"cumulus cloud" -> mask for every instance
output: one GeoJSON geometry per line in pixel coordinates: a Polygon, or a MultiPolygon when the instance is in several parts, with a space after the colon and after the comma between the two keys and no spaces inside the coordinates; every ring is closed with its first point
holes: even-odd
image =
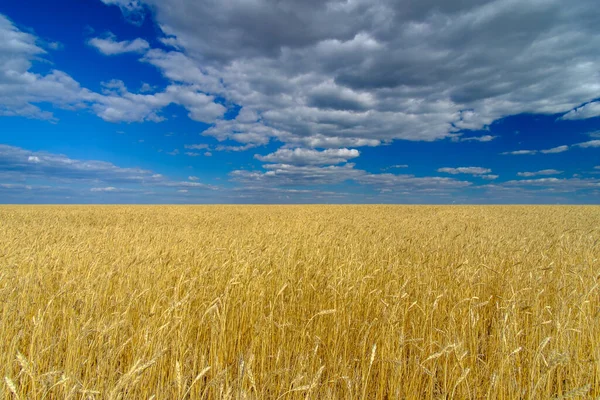
{"type": "MultiPolygon", "coordinates": [[[[192,84],[170,84],[163,92],[149,93],[144,89],[145,94],[129,92],[122,81],[114,80],[104,83],[102,94],[81,87],[71,76],[60,70],[52,70],[45,75],[32,72],[33,62],[38,60],[47,53],[36,36],[18,29],[9,19],[0,14],[0,116],[19,116],[44,119],[55,119],[52,113],[41,109],[39,104],[48,103],[57,108],[90,110],[106,121],[111,122],[136,122],[149,121],[160,122],[165,118],[159,115],[159,111],[172,103],[186,108],[191,119],[210,123],[223,116],[227,108],[215,102],[215,97],[204,93],[201,88],[192,84]]],[[[115,54],[121,50],[133,51],[135,49],[143,50],[146,46],[140,41],[126,42],[117,42],[112,39],[106,39],[103,43],[107,52],[115,54]]]]}
{"type": "MultiPolygon", "coordinates": [[[[102,0],[108,4],[117,4],[125,13],[142,12],[147,5],[166,37],[161,39],[173,50],[149,50],[142,60],[155,66],[169,79],[176,83],[197,85],[203,92],[223,97],[258,117],[252,121],[238,121],[217,124],[208,134],[223,139],[239,140],[243,144],[266,144],[273,138],[293,147],[336,148],[361,146],[348,141],[362,140],[364,145],[375,145],[397,139],[429,141],[457,135],[462,130],[478,130],[503,117],[522,113],[565,114],[565,118],[594,116],[599,85],[597,66],[600,61],[595,0],[584,0],[567,9],[560,0],[517,2],[513,0],[400,2],[388,0],[326,1],[258,1],[200,2],[189,0],[102,0]]],[[[464,141],[489,141],[491,134],[474,138],[465,137],[464,141]]]]}
{"type": "Polygon", "coordinates": [[[218,141],[233,140],[241,143],[255,145],[263,145],[268,143],[272,137],[278,137],[283,136],[285,132],[269,127],[262,123],[262,117],[256,113],[244,108],[234,120],[219,120],[211,127],[203,132],[202,135],[215,137],[218,141]]]}
{"type": "Polygon", "coordinates": [[[170,85],[163,91],[152,94],[141,94],[129,92],[122,81],[112,81],[104,85],[106,90],[104,94],[91,93],[85,97],[91,101],[90,108],[101,118],[109,122],[135,122],[148,121],[159,122],[165,119],[158,112],[170,104],[182,105],[188,112],[189,118],[196,121],[211,122],[223,115],[226,109],[223,105],[214,102],[215,98],[200,92],[194,86],[170,85]]]}
{"type": "MultiPolygon", "coordinates": [[[[0,85],[0,114],[53,118],[35,104],[47,102],[56,106],[89,108],[108,122],[161,121],[160,110],[170,104],[183,105],[192,119],[215,124],[205,132],[219,140],[235,140],[243,146],[261,146],[275,138],[289,148],[354,148],[379,145],[397,139],[430,141],[460,135],[462,130],[480,130],[502,117],[523,113],[564,114],[565,118],[593,116],[598,102],[592,104],[599,90],[597,66],[599,60],[595,1],[584,0],[566,10],[559,0],[520,2],[518,8],[513,0],[488,0],[484,2],[433,0],[417,4],[387,0],[308,2],[281,1],[274,4],[268,0],[219,2],[198,2],[191,0],[102,0],[105,4],[119,6],[127,18],[139,23],[148,9],[165,36],[160,39],[169,49],[150,49],[143,39],[124,41],[111,36],[91,39],[90,43],[109,55],[127,51],[144,52],[141,61],[156,66],[170,83],[166,91],[152,94],[146,86],[138,93],[113,93],[107,96],[81,88],[72,78],[58,70],[42,76],[30,72],[31,61],[45,52],[32,34],[21,31],[5,18],[1,24],[2,38],[12,38],[2,45],[14,53],[0,56],[0,70],[13,69],[17,74],[0,74],[0,78],[21,76],[21,84],[8,94],[6,85],[0,85]],[[218,97],[243,108],[234,121],[216,120],[224,116],[224,107],[214,101],[218,97]]],[[[459,141],[491,141],[494,135],[460,137],[459,141]]]]}
{"type": "Polygon", "coordinates": [[[446,167],[437,169],[438,173],[439,172],[451,174],[462,174],[479,175],[489,174],[492,170],[487,168],[477,167],[459,167],[455,168],[446,167]]]}
{"type": "Polygon", "coordinates": [[[564,172],[559,170],[551,169],[543,169],[545,170],[541,170],[533,172],[518,172],[517,175],[521,177],[531,177],[547,175],[556,175],[561,174],[564,172]]]}
{"type": "Polygon", "coordinates": [[[103,38],[99,37],[93,38],[88,41],[88,44],[95,48],[103,54],[108,56],[132,52],[135,53],[141,53],[150,48],[148,41],[138,38],[131,41],[126,40],[122,41],[117,41],[115,35],[109,34],[103,38]]]}
{"type": "Polygon", "coordinates": [[[35,73],[31,71],[33,61],[44,57],[47,53],[46,49],[42,48],[43,43],[34,35],[23,31],[18,28],[7,18],[0,13],[0,116],[19,116],[46,119],[53,119],[52,113],[41,109],[37,104],[42,103],[50,103],[60,107],[75,109],[84,107],[84,99],[89,92],[81,88],[77,82],[63,71],[53,70],[46,74],[35,73]]]}
{"type": "Polygon", "coordinates": [[[264,156],[256,154],[255,158],[264,162],[300,165],[331,165],[343,163],[360,155],[359,151],[355,149],[328,149],[321,151],[307,149],[298,148],[294,149],[280,149],[273,153],[264,156]]]}
{"type": "Polygon", "coordinates": [[[330,148],[353,147],[375,147],[380,145],[381,141],[376,139],[330,136],[325,136],[321,134],[312,135],[307,137],[300,137],[291,134],[287,135],[281,135],[280,138],[286,142],[286,146],[293,147],[299,146],[311,148],[330,148]]]}

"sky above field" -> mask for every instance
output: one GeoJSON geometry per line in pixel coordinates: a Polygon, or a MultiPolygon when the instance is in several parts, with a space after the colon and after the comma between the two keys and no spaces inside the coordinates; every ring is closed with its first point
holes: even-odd
{"type": "Polygon", "coordinates": [[[336,0],[33,0],[0,2],[0,203],[600,203],[600,9],[596,0],[336,0]]]}

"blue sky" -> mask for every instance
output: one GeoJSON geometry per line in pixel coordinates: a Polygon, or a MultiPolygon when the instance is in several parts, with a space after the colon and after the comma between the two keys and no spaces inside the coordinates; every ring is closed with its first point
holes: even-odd
{"type": "Polygon", "coordinates": [[[0,203],[600,203],[600,12],[594,0],[583,0],[572,6],[557,0],[430,0],[274,1],[112,0],[64,0],[53,2],[35,0],[0,3],[0,203]]]}

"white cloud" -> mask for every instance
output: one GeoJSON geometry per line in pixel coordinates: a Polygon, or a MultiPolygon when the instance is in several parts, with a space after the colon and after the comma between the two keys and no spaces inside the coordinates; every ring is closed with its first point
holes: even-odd
{"type": "Polygon", "coordinates": [[[306,137],[302,137],[289,134],[290,135],[281,135],[280,139],[286,142],[288,147],[328,148],[355,147],[375,147],[380,145],[381,141],[376,139],[330,136],[326,136],[319,134],[306,137]]]}
{"type": "Polygon", "coordinates": [[[530,177],[548,175],[556,175],[561,174],[564,172],[559,170],[551,169],[543,169],[545,170],[541,170],[533,172],[518,172],[517,175],[523,177],[530,177]]]}
{"type": "Polygon", "coordinates": [[[600,140],[593,140],[585,142],[578,143],[571,146],[565,145],[558,146],[550,149],[542,150],[520,150],[500,153],[506,155],[533,155],[538,153],[547,154],[552,154],[561,153],[567,151],[572,147],[591,148],[596,147],[600,147],[600,140]]]}
{"type": "Polygon", "coordinates": [[[497,138],[497,136],[487,135],[482,135],[484,136],[472,137],[463,137],[459,138],[459,141],[463,142],[468,141],[487,142],[489,142],[497,138]]]}
{"type": "Polygon", "coordinates": [[[155,174],[150,171],[138,168],[122,168],[110,163],[102,161],[72,159],[63,155],[44,152],[33,152],[22,148],[5,145],[0,145],[0,171],[12,171],[14,179],[22,179],[35,178],[65,181],[106,182],[123,183],[130,182],[134,183],[153,182],[157,180],[155,174]]]}
{"type": "Polygon", "coordinates": [[[562,145],[550,149],[544,150],[539,151],[544,154],[550,154],[561,153],[567,151],[569,148],[570,147],[566,145],[562,145]]]}
{"type": "Polygon", "coordinates": [[[92,110],[101,118],[108,122],[137,122],[148,121],[159,122],[165,119],[158,114],[161,109],[171,104],[181,105],[189,111],[188,117],[196,121],[211,122],[223,115],[226,110],[224,106],[214,102],[214,97],[200,92],[193,86],[170,85],[162,92],[151,94],[138,94],[129,92],[122,81],[112,81],[105,84],[105,93],[101,95],[96,93],[90,93],[86,97],[91,103],[92,110]]]}
{"type": "Polygon", "coordinates": [[[167,188],[189,188],[215,190],[216,187],[195,181],[173,181],[162,175],[143,168],[121,167],[105,161],[73,159],[64,155],[45,152],[35,152],[14,146],[0,145],[0,179],[9,180],[11,184],[23,184],[31,180],[35,182],[42,181],[56,185],[57,183],[66,184],[90,185],[89,192],[132,192],[142,187],[167,188]]]}
{"type": "Polygon", "coordinates": [[[151,85],[147,83],[143,83],[140,88],[139,91],[140,93],[144,93],[151,92],[155,91],[156,87],[151,85]]]}
{"type": "MultiPolygon", "coordinates": [[[[567,10],[559,0],[538,1],[488,0],[482,2],[437,0],[415,3],[380,0],[373,1],[281,2],[276,6],[268,0],[216,2],[199,2],[191,0],[102,0],[108,4],[116,4],[127,13],[142,12],[147,5],[165,35],[162,41],[172,47],[173,51],[149,50],[142,60],[160,69],[164,76],[176,83],[196,85],[201,92],[221,96],[257,117],[251,120],[218,123],[207,133],[221,140],[230,139],[245,144],[263,145],[274,139],[282,141],[287,147],[330,148],[369,146],[400,139],[429,141],[458,135],[460,130],[478,130],[503,117],[523,113],[564,114],[596,98],[600,88],[596,67],[600,61],[597,21],[592,18],[597,8],[595,0],[583,0],[567,10]]],[[[490,141],[493,135],[482,135],[464,141],[490,141]]],[[[592,105],[574,113],[588,118],[592,105]]]]}
{"type": "Polygon", "coordinates": [[[408,168],[408,165],[404,164],[395,164],[397,165],[392,165],[381,169],[384,170],[382,171],[393,169],[397,169],[408,168]]]}
{"type": "MultiPolygon", "coordinates": [[[[215,97],[203,93],[198,86],[171,84],[163,92],[139,94],[130,92],[122,81],[114,80],[104,83],[102,93],[97,93],[81,87],[70,75],[58,70],[52,70],[46,75],[31,72],[33,62],[41,59],[47,52],[39,45],[40,40],[32,34],[21,31],[9,20],[0,13],[0,116],[19,116],[44,119],[54,119],[52,112],[41,110],[38,104],[48,103],[57,108],[74,109],[89,109],[107,122],[135,122],[150,121],[159,122],[165,119],[159,115],[161,109],[171,104],[183,106],[188,111],[190,119],[210,123],[223,116],[226,109],[223,105],[215,103],[215,97]]],[[[144,49],[143,43],[134,41],[130,43],[114,42],[115,48],[106,50],[113,53],[119,49],[144,49]]]]}
{"type": "Polygon", "coordinates": [[[571,120],[586,119],[600,116],[600,102],[591,102],[580,107],[576,108],[569,112],[564,115],[561,119],[567,120],[571,120]]]}
{"type": "Polygon", "coordinates": [[[138,26],[142,24],[145,18],[145,11],[140,1],[138,0],[100,0],[104,3],[108,5],[116,5],[120,7],[126,19],[133,24],[138,25],[138,26]]]}
{"type": "MultiPolygon", "coordinates": [[[[0,16],[0,114],[52,119],[52,113],[39,107],[42,102],[59,108],[89,109],[108,122],[163,121],[160,111],[171,103],[185,107],[191,119],[215,124],[205,133],[220,140],[235,140],[249,149],[278,139],[287,148],[352,148],[381,145],[397,139],[430,141],[462,134],[461,130],[484,129],[496,119],[522,113],[563,114],[565,119],[599,116],[600,102],[593,102],[599,90],[597,66],[600,59],[596,20],[588,17],[598,8],[594,0],[582,0],[567,10],[559,0],[538,1],[490,0],[483,2],[433,0],[416,4],[384,0],[369,1],[291,2],[286,0],[276,6],[265,0],[251,1],[199,2],[191,0],[102,0],[105,4],[119,6],[128,20],[139,24],[149,10],[165,37],[157,38],[172,49],[151,49],[144,39],[120,41],[113,36],[91,38],[90,43],[104,53],[143,52],[142,61],[157,67],[170,82],[165,91],[152,93],[153,89],[142,85],[138,94],[122,88],[99,94],[83,88],[67,74],[56,69],[44,75],[32,72],[32,62],[45,56],[47,49],[36,36],[22,31],[6,18],[0,16]],[[231,121],[222,120],[226,107],[215,102],[216,96],[243,107],[238,117],[231,121]]],[[[491,141],[494,135],[458,138],[462,141],[491,141]]],[[[534,150],[513,152],[513,154],[535,154],[534,150]]]]}
{"type": "Polygon", "coordinates": [[[195,189],[199,189],[218,190],[215,186],[202,183],[195,181],[174,181],[164,180],[154,186],[162,187],[177,188],[195,189]]]}
{"type": "Polygon", "coordinates": [[[184,146],[185,149],[196,150],[208,149],[210,147],[206,144],[189,144],[184,146]]]}
{"type": "Polygon", "coordinates": [[[536,150],[519,150],[515,151],[512,151],[500,153],[503,155],[533,155],[538,153],[538,151],[536,150]]]}
{"type": "Polygon", "coordinates": [[[108,56],[132,52],[135,53],[142,53],[150,47],[148,42],[140,38],[137,38],[131,41],[126,40],[122,41],[117,41],[115,36],[109,33],[106,37],[102,38],[98,37],[88,40],[88,44],[95,48],[103,54],[108,56]]]}
{"type": "Polygon", "coordinates": [[[268,187],[291,186],[322,185],[329,185],[343,182],[362,174],[364,172],[354,169],[354,164],[345,164],[341,166],[321,166],[307,165],[299,166],[287,164],[268,164],[264,166],[267,172],[258,171],[236,170],[230,174],[233,180],[239,182],[246,184],[257,184],[268,187]]]}
{"type": "Polygon", "coordinates": [[[94,187],[90,189],[90,192],[97,193],[109,193],[114,194],[135,193],[139,193],[143,190],[139,189],[137,189],[118,187],[108,186],[110,187],[94,187]]]}
{"type": "Polygon", "coordinates": [[[557,178],[551,177],[549,178],[542,178],[532,179],[516,180],[505,182],[504,185],[509,186],[524,186],[543,187],[550,188],[554,190],[560,190],[566,192],[572,192],[576,190],[595,189],[600,189],[600,180],[596,179],[566,178],[557,178]]]}
{"type": "Polygon", "coordinates": [[[353,181],[358,184],[370,186],[377,190],[385,189],[386,191],[396,193],[404,191],[409,191],[413,193],[449,193],[450,191],[471,186],[470,182],[457,180],[452,178],[438,177],[416,177],[412,175],[398,175],[389,173],[379,174],[372,174],[360,169],[355,169],[351,162],[340,166],[334,165],[324,166],[308,165],[274,164],[264,164],[265,171],[258,171],[236,170],[230,174],[233,181],[240,183],[245,187],[264,188],[296,187],[322,185],[333,185],[348,181],[353,181]]]}
{"type": "Polygon", "coordinates": [[[461,174],[482,175],[487,174],[491,172],[492,170],[488,168],[476,167],[459,167],[455,168],[446,167],[437,169],[438,173],[439,172],[451,174],[461,174]]]}
{"type": "Polygon", "coordinates": [[[203,68],[201,63],[195,61],[181,52],[175,51],[166,52],[159,49],[151,49],[143,56],[142,61],[150,64],[160,69],[165,77],[174,82],[184,84],[190,84],[195,85],[205,92],[210,93],[224,93],[225,88],[218,76],[218,72],[215,70],[208,71],[203,68]]]}
{"type": "Polygon", "coordinates": [[[488,174],[486,175],[481,175],[480,177],[487,180],[494,180],[498,178],[499,176],[500,175],[488,174]]]}
{"type": "Polygon", "coordinates": [[[343,163],[360,155],[359,151],[355,149],[328,149],[321,151],[300,148],[292,149],[294,150],[282,148],[273,153],[264,156],[256,154],[255,158],[264,162],[300,165],[331,165],[343,163]]]}
{"type": "Polygon", "coordinates": [[[190,176],[189,175],[188,180],[193,181],[198,181],[199,179],[198,177],[194,176],[190,176]]]}
{"type": "Polygon", "coordinates": [[[216,151],[235,152],[240,152],[248,150],[260,146],[257,144],[250,144],[252,143],[240,146],[234,146],[218,145],[214,147],[215,152],[216,151]]]}
{"type": "Polygon", "coordinates": [[[37,60],[41,60],[48,52],[42,48],[43,42],[32,34],[21,31],[7,18],[0,13],[0,116],[19,116],[52,120],[54,118],[52,112],[41,110],[37,104],[42,103],[50,103],[58,107],[75,109],[84,107],[84,98],[90,92],[81,88],[77,82],[64,72],[52,69],[47,75],[31,72],[32,63],[37,60]]]}
{"type": "Polygon", "coordinates": [[[584,148],[591,148],[600,147],[600,140],[592,140],[585,142],[576,144],[576,146],[584,148]]]}
{"type": "Polygon", "coordinates": [[[245,144],[258,145],[264,145],[268,143],[272,137],[282,137],[287,133],[274,128],[266,126],[263,122],[261,117],[256,113],[248,109],[242,109],[236,118],[232,120],[219,120],[211,127],[203,132],[202,135],[207,136],[212,136],[221,141],[229,139],[245,144]]]}
{"type": "Polygon", "coordinates": [[[589,132],[586,134],[593,138],[600,138],[600,131],[594,131],[593,132],[589,132]]]}
{"type": "Polygon", "coordinates": [[[394,191],[426,192],[429,193],[437,192],[439,193],[467,187],[473,184],[467,181],[462,181],[451,178],[441,177],[416,177],[412,175],[378,174],[370,174],[366,173],[359,176],[355,179],[358,183],[365,184],[394,191]]]}
{"type": "Polygon", "coordinates": [[[187,156],[194,157],[203,156],[201,155],[208,157],[212,156],[212,153],[209,151],[205,151],[204,153],[200,153],[195,151],[191,151],[183,153],[187,155],[187,156]]]}

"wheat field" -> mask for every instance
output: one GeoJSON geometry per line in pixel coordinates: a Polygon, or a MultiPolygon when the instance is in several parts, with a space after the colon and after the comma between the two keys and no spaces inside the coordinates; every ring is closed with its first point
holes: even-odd
{"type": "Polygon", "coordinates": [[[600,394],[600,207],[532,206],[6,206],[0,207],[0,361],[2,380],[0,398],[63,399],[480,399],[597,398],[600,394]]]}

